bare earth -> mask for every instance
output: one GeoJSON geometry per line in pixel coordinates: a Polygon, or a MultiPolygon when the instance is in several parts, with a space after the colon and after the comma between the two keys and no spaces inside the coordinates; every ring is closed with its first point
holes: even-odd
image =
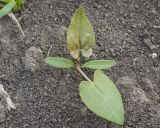
{"type": "MultiPolygon", "coordinates": [[[[105,71],[113,80],[119,88],[123,98],[125,109],[125,123],[124,128],[160,128],[160,26],[160,12],[160,0],[60,0],[27,0],[21,12],[15,15],[22,20],[19,20],[26,35],[23,40],[16,24],[7,17],[0,19],[0,82],[9,94],[18,109],[5,113],[0,111],[0,128],[118,128],[120,127],[97,116],[87,109],[80,99],[78,91],[79,82],[84,78],[80,78],[75,70],[63,70],[50,67],[41,61],[47,56],[48,51],[51,45],[50,56],[62,56],[70,58],[66,46],[66,31],[71,17],[80,4],[82,3],[86,9],[86,13],[93,25],[96,33],[96,40],[97,46],[91,59],[116,59],[117,65],[109,71],[105,71]],[[157,57],[153,58],[152,53],[156,53],[157,57]]],[[[92,77],[92,71],[87,70],[86,73],[92,77]]]]}

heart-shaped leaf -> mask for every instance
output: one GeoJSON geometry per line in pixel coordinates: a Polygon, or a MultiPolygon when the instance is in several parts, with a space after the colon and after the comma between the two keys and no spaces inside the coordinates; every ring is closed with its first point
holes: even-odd
{"type": "Polygon", "coordinates": [[[72,61],[65,58],[55,57],[47,57],[45,60],[46,63],[52,66],[59,68],[71,68],[75,67],[75,65],[72,61]]]}
{"type": "Polygon", "coordinates": [[[89,61],[82,65],[83,68],[97,69],[107,69],[112,67],[117,63],[113,60],[92,60],[90,61],[89,61]]]}
{"type": "Polygon", "coordinates": [[[94,47],[95,45],[95,34],[92,26],[90,22],[86,16],[85,15],[83,6],[80,6],[76,11],[73,16],[71,20],[71,22],[68,29],[67,36],[67,46],[70,53],[73,58],[77,58],[79,57],[79,53],[81,49],[83,49],[87,50],[94,47]]]}
{"type": "Polygon", "coordinates": [[[17,3],[13,2],[11,2],[7,4],[0,10],[0,18],[1,18],[6,15],[10,12],[11,12],[11,11],[15,5],[17,3]]]}
{"type": "Polygon", "coordinates": [[[82,100],[86,105],[89,109],[101,117],[108,120],[120,125],[123,125],[124,121],[124,110],[121,96],[118,90],[112,81],[100,70],[96,70],[94,76],[94,80],[93,82],[85,81],[81,82],[80,87],[80,96],[82,100]]]}

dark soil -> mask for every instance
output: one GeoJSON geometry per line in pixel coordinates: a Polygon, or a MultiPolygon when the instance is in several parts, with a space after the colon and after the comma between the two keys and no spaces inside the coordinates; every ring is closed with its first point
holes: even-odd
{"type": "MultiPolygon", "coordinates": [[[[160,25],[160,0],[62,0],[28,0],[20,13],[15,16],[21,18],[20,22],[25,33],[26,37],[23,40],[19,31],[16,25],[7,17],[2,18],[0,21],[0,82],[9,94],[18,109],[6,113],[5,121],[1,121],[0,128],[118,128],[120,127],[97,116],[87,109],[80,99],[78,91],[78,86],[82,78],[78,78],[76,71],[72,70],[62,70],[50,67],[42,62],[34,69],[26,68],[26,60],[25,62],[27,51],[33,46],[40,48],[43,52],[43,56],[46,57],[49,49],[52,46],[50,53],[53,56],[64,56],[70,58],[66,46],[66,30],[70,22],[70,18],[81,3],[85,6],[87,15],[95,28],[97,46],[92,57],[95,59],[115,59],[118,65],[109,71],[105,71],[114,81],[122,94],[125,108],[125,128],[160,128],[160,27],[156,27],[160,25]],[[152,53],[157,53],[157,57],[153,58],[152,53]]],[[[91,76],[91,72],[86,73],[91,76]]]]}

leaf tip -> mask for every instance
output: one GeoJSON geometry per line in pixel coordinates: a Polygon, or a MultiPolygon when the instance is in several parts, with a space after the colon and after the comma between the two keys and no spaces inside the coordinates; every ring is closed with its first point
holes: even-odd
{"type": "Polygon", "coordinates": [[[80,4],[79,9],[83,11],[84,11],[84,8],[82,4],[80,4]]]}
{"type": "Polygon", "coordinates": [[[124,124],[124,116],[120,118],[120,119],[115,122],[117,124],[123,126],[124,124]]]}

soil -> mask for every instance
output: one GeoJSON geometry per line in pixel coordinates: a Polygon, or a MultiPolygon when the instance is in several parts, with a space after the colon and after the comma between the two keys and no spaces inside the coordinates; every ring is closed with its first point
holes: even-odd
{"type": "MultiPolygon", "coordinates": [[[[75,70],[62,70],[50,67],[42,62],[39,64],[35,57],[38,55],[30,55],[28,60],[27,51],[39,49],[45,58],[50,48],[50,56],[62,56],[70,58],[66,46],[66,31],[74,12],[80,4],[83,4],[86,10],[86,14],[89,18],[93,25],[96,33],[96,41],[97,45],[94,51],[94,55],[90,59],[116,59],[117,65],[111,70],[104,72],[114,80],[122,95],[125,108],[125,123],[124,128],[160,128],[160,26],[160,0],[62,0],[28,0],[20,12],[15,16],[20,18],[20,23],[27,37],[23,38],[14,22],[6,16],[0,20],[0,82],[8,93],[18,109],[6,112],[5,119],[0,120],[0,128],[118,128],[120,127],[97,116],[87,109],[80,99],[78,91],[78,85],[83,78],[79,78],[75,70]],[[30,59],[34,62],[33,67],[26,68],[30,63],[30,59]],[[157,56],[152,56],[156,54],[157,56]]],[[[86,70],[87,74],[92,77],[92,71],[86,70]]],[[[38,54],[34,51],[29,54],[38,54]]]]}

